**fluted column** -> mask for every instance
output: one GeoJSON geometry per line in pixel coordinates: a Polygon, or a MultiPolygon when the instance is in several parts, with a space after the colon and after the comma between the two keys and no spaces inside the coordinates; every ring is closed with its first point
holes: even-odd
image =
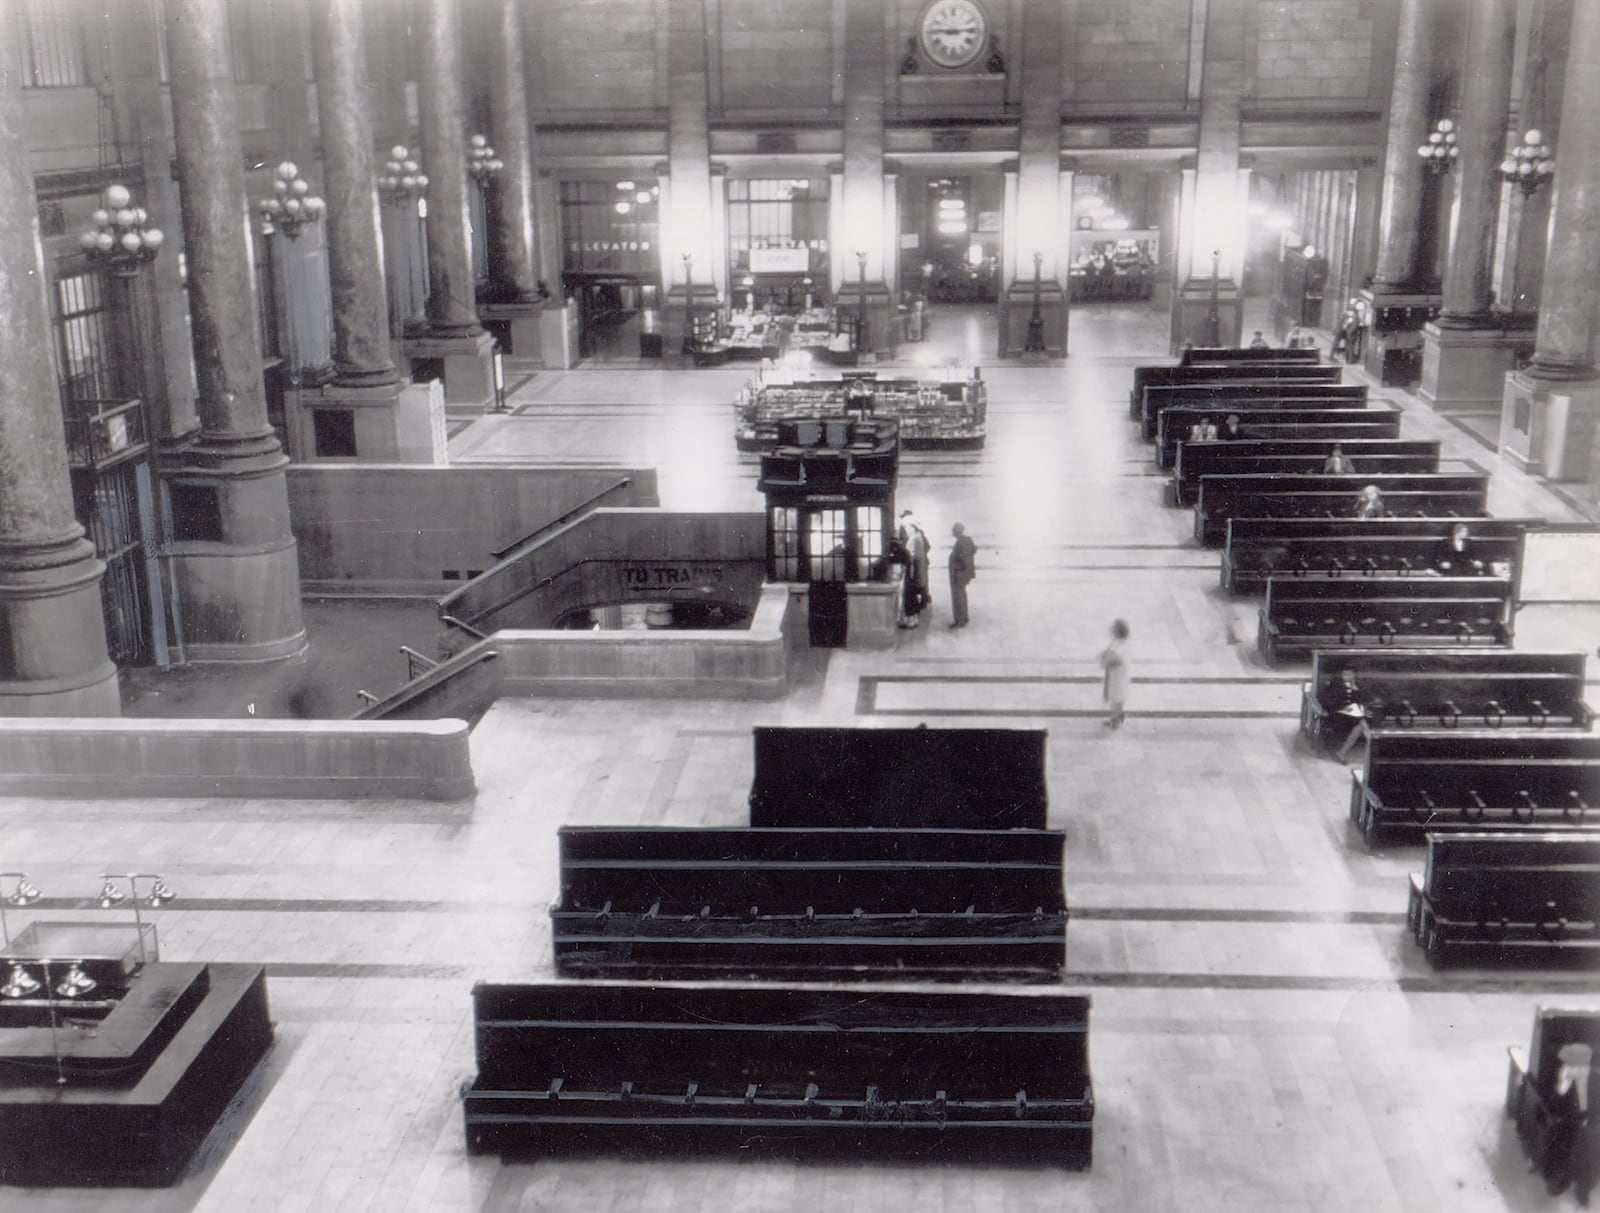
{"type": "Polygon", "coordinates": [[[1474,327],[1482,324],[1489,314],[1493,297],[1491,280],[1502,182],[1497,169],[1506,152],[1506,127],[1515,44],[1515,9],[1510,0],[1473,0],[1470,8],[1457,172],[1460,183],[1448,262],[1443,284],[1443,306],[1438,323],[1444,327],[1474,327]]]}
{"type": "Polygon", "coordinates": [[[99,589],[102,567],[74,515],[61,406],[54,372],[45,269],[25,132],[27,128],[17,63],[23,35],[17,7],[0,4],[0,263],[0,524],[0,715],[116,715],[120,709],[116,670],[108,658],[99,589]]]}
{"type": "Polygon", "coordinates": [[[246,200],[226,6],[216,0],[165,0],[164,9],[201,433],[165,480],[174,522],[173,567],[183,606],[186,647],[191,660],[263,660],[297,654],[304,649],[295,543],[289,524],[285,470],[287,461],[269,421],[264,390],[246,200]]]}
{"type": "Polygon", "coordinates": [[[470,210],[466,164],[465,105],[462,76],[460,21],[457,0],[418,0],[415,11],[418,55],[418,105],[421,129],[422,162],[429,179],[427,220],[429,288],[426,310],[430,337],[438,339],[473,338],[482,332],[475,310],[470,210]]]}
{"type": "Polygon", "coordinates": [[[315,7],[313,47],[327,202],[326,227],[333,312],[336,387],[368,387],[393,383],[399,378],[390,354],[389,316],[384,275],[372,124],[369,111],[363,0],[322,0],[315,7]]]}
{"type": "Polygon", "coordinates": [[[1433,120],[1433,46],[1439,34],[1435,0],[1401,0],[1393,81],[1389,105],[1379,235],[1379,255],[1373,283],[1376,289],[1421,288],[1433,269],[1425,260],[1432,247],[1431,232],[1437,217],[1431,213],[1436,191],[1416,151],[1427,139],[1433,120]]]}
{"type": "Polygon", "coordinates": [[[513,302],[533,299],[536,285],[533,210],[533,191],[521,7],[519,0],[493,0],[493,34],[490,40],[488,70],[489,86],[490,140],[505,167],[494,182],[494,215],[490,234],[489,257],[490,290],[495,298],[513,302]]]}

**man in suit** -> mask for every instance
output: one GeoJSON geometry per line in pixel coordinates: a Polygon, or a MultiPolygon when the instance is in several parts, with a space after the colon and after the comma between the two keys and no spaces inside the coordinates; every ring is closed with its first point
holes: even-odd
{"type": "Polygon", "coordinates": [[[949,559],[949,572],[953,621],[948,626],[952,628],[963,628],[969,623],[967,596],[967,585],[975,578],[975,564],[976,544],[966,533],[963,524],[956,522],[951,529],[954,541],[949,559]]]}

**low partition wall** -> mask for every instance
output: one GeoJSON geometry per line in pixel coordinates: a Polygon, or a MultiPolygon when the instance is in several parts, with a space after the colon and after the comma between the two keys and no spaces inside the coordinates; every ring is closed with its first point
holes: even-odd
{"type": "Polygon", "coordinates": [[[598,505],[644,507],[658,505],[655,469],[476,466],[378,465],[352,463],[294,465],[288,469],[288,488],[302,584],[307,593],[345,592],[428,594],[446,593],[498,562],[497,552],[510,548],[542,528],[557,526],[598,505]]]}
{"type": "Polygon", "coordinates": [[[784,585],[763,586],[748,629],[634,631],[502,630],[478,642],[363,713],[360,719],[425,720],[445,715],[474,719],[496,698],[541,695],[773,698],[785,693],[790,645],[804,643],[805,614],[792,610],[790,588],[784,585]]]}
{"type": "Polygon", "coordinates": [[[469,727],[463,719],[438,719],[416,722],[42,718],[0,718],[0,794],[93,797],[415,798],[452,801],[470,796],[475,790],[469,755],[469,727]]]}

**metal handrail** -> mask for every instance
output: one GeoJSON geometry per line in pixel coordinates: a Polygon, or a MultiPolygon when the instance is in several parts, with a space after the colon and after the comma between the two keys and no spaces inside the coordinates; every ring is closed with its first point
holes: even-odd
{"type": "Polygon", "coordinates": [[[498,561],[503,561],[512,553],[546,533],[570,521],[576,516],[591,509],[602,499],[618,489],[630,486],[633,482],[632,477],[623,477],[566,512],[532,532],[502,548],[490,553],[498,561]]]}

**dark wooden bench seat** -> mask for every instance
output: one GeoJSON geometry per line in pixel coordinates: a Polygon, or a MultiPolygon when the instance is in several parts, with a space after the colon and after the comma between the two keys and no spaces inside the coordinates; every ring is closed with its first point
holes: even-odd
{"type": "Polygon", "coordinates": [[[1320,361],[1320,351],[1313,347],[1190,346],[1180,353],[1178,365],[1184,366],[1219,363],[1256,362],[1305,362],[1316,363],[1320,361]]]}
{"type": "Polygon", "coordinates": [[[1301,731],[1317,746],[1331,749],[1344,741],[1355,719],[1342,711],[1346,698],[1343,679],[1347,671],[1354,676],[1357,698],[1371,731],[1468,726],[1544,728],[1588,732],[1594,715],[1584,700],[1587,655],[1581,652],[1548,653],[1471,648],[1382,650],[1340,648],[1316,651],[1310,680],[1303,685],[1301,731]]]}
{"type": "Polygon", "coordinates": [[[1265,604],[1258,612],[1258,648],[1268,662],[1309,659],[1318,649],[1353,648],[1436,648],[1450,645],[1510,648],[1513,633],[1512,586],[1507,578],[1367,576],[1271,577],[1265,604]]]}
{"type": "Polygon", "coordinates": [[[790,1157],[1003,1159],[1027,1164],[1087,1168],[1091,1162],[1094,1103],[1088,1057],[1089,998],[1079,995],[775,987],[657,986],[565,982],[527,985],[479,984],[473,990],[478,1073],[463,1098],[468,1152],[523,1156],[594,1152],[639,1154],[659,1160],[690,1152],[790,1157]]]}
{"type": "Polygon", "coordinates": [[[1048,800],[1045,761],[1046,730],[961,728],[756,727],[754,733],[754,776],[749,798],[752,827],[923,828],[991,830],[1004,829],[1045,830],[1048,800]]]}
{"type": "Polygon", "coordinates": [[[1223,408],[1185,404],[1166,407],[1161,413],[1155,435],[1153,457],[1158,467],[1174,467],[1180,444],[1186,442],[1196,423],[1208,420],[1219,426],[1219,438],[1228,415],[1240,416],[1239,433],[1231,440],[1352,440],[1400,437],[1402,411],[1388,407],[1366,407],[1357,402],[1322,402],[1293,400],[1280,402],[1247,402],[1243,408],[1236,405],[1223,408]]]}
{"type": "Polygon", "coordinates": [[[1178,457],[1172,482],[1175,505],[1190,506],[1197,500],[1201,476],[1257,473],[1296,474],[1320,474],[1335,444],[1360,468],[1357,474],[1378,476],[1439,471],[1440,443],[1436,440],[1408,440],[1398,439],[1321,441],[1221,439],[1214,441],[1185,441],[1179,444],[1178,457]]]}
{"type": "Polygon", "coordinates": [[[1390,475],[1270,474],[1203,475],[1195,508],[1194,536],[1206,545],[1220,545],[1226,537],[1228,519],[1238,517],[1351,517],[1363,486],[1374,484],[1380,488],[1387,517],[1477,517],[1487,513],[1488,475],[1480,474],[1419,473],[1390,475]]]}
{"type": "Polygon", "coordinates": [[[1324,375],[1312,380],[1259,379],[1255,380],[1180,381],[1152,384],[1142,389],[1142,399],[1131,414],[1139,426],[1140,436],[1146,441],[1158,439],[1166,415],[1177,408],[1199,408],[1220,426],[1228,413],[1245,411],[1264,412],[1276,410],[1320,410],[1360,413],[1369,405],[1369,390],[1365,384],[1346,385],[1324,375]]]}
{"type": "Polygon", "coordinates": [[[1600,834],[1475,832],[1451,835],[1429,834],[1425,871],[1411,875],[1407,922],[1431,965],[1469,959],[1482,963],[1593,963],[1600,950],[1600,834]]]}
{"type": "Polygon", "coordinates": [[[1419,841],[1428,832],[1600,830],[1600,736],[1513,728],[1385,731],[1371,737],[1363,767],[1352,770],[1351,818],[1370,846],[1381,840],[1419,841]]]}
{"type": "MultiPolygon", "coordinates": [[[[1143,414],[1145,394],[1147,388],[1206,384],[1273,384],[1277,383],[1338,384],[1341,378],[1341,367],[1331,364],[1324,365],[1307,361],[1292,362],[1247,360],[1227,363],[1199,364],[1188,366],[1143,366],[1135,368],[1130,394],[1130,416],[1138,420],[1143,414]]],[[[1146,431],[1147,438],[1153,435],[1153,428],[1146,431]]]]}
{"type": "MultiPolygon", "coordinates": [[[[1440,571],[1444,547],[1459,518],[1238,518],[1230,518],[1220,568],[1222,588],[1235,593],[1262,593],[1269,577],[1317,574],[1440,571]]],[[[1480,518],[1470,519],[1471,543],[1467,567],[1483,575],[1514,576],[1521,566],[1525,531],[1545,525],[1542,519],[1480,518]]],[[[1461,576],[1459,559],[1450,556],[1450,574],[1461,576]]]]}
{"type": "Polygon", "coordinates": [[[698,978],[749,975],[798,979],[1058,980],[1065,961],[1064,835],[1058,831],[623,828],[570,826],[559,829],[561,895],[551,912],[556,967],[565,974],[598,977],[698,978]]]}
{"type": "MultiPolygon", "coordinates": [[[[1592,1056],[1600,1056],[1600,1010],[1541,1006],[1536,1010],[1530,1046],[1526,1051],[1516,1045],[1507,1048],[1510,1056],[1505,1108],[1506,1115],[1514,1122],[1518,1137],[1530,1159],[1531,1169],[1547,1176],[1570,1163],[1550,1157],[1571,1140],[1558,1120],[1565,1101],[1558,1099],[1557,1088],[1562,1065],[1561,1052],[1567,1045],[1588,1045],[1592,1056]]],[[[1590,1116],[1596,1115],[1596,1092],[1590,1087],[1590,1116]]]]}

